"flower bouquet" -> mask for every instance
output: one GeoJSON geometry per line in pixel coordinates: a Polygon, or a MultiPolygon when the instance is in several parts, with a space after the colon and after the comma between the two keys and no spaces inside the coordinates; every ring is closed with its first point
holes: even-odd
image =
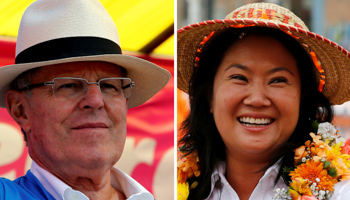
{"type": "Polygon", "coordinates": [[[279,188],[275,190],[275,195],[274,199],[287,200],[291,199],[296,200],[326,200],[330,199],[334,192],[334,184],[346,180],[350,178],[350,154],[349,156],[350,149],[350,144],[343,145],[344,141],[335,128],[328,122],[319,124],[315,121],[314,124],[317,128],[317,134],[309,133],[313,140],[313,141],[306,141],[304,145],[294,150],[295,154],[294,169],[289,169],[285,168],[284,172],[289,173],[292,181],[287,191],[279,188]]]}
{"type": "Polygon", "coordinates": [[[187,199],[189,194],[189,190],[195,188],[198,184],[198,182],[193,182],[190,187],[187,179],[194,177],[198,177],[200,174],[199,167],[198,165],[199,159],[196,151],[189,153],[182,147],[180,147],[179,150],[178,158],[177,163],[177,200],[185,200],[187,199]]]}

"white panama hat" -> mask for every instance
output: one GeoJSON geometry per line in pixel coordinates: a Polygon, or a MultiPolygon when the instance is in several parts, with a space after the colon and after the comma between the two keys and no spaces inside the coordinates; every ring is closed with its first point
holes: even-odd
{"type": "Polygon", "coordinates": [[[28,70],[39,67],[55,64],[82,61],[103,61],[119,65],[126,69],[127,75],[135,84],[128,102],[128,109],[140,105],[149,99],[165,86],[171,77],[170,73],[164,69],[148,61],[135,57],[126,55],[122,55],[118,32],[112,19],[101,3],[97,0],[37,0],[27,8],[22,18],[17,39],[15,64],[0,67],[0,107],[6,107],[5,102],[5,95],[9,88],[9,84],[19,75],[28,70]]]}

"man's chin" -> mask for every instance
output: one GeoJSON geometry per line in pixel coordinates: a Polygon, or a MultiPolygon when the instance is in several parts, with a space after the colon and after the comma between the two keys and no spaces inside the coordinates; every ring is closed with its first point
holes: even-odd
{"type": "Polygon", "coordinates": [[[121,155],[122,154],[115,154],[111,155],[110,152],[106,153],[102,151],[98,151],[90,150],[88,154],[84,154],[75,158],[73,158],[74,160],[73,162],[85,169],[90,170],[99,170],[113,167],[115,164],[119,159],[121,155]]]}

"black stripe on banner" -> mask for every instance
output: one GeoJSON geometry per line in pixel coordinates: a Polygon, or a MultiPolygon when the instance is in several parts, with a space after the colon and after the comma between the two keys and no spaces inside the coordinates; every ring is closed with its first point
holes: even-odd
{"type": "Polygon", "coordinates": [[[55,39],[40,43],[26,49],[18,54],[14,63],[18,64],[36,62],[68,58],[72,57],[87,56],[109,54],[122,54],[121,49],[119,45],[112,41],[104,38],[94,37],[69,37],[63,38],[55,39]]]}

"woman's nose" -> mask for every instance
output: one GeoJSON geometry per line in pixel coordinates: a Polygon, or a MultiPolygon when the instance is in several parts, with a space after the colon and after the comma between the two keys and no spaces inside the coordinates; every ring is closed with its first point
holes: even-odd
{"type": "Polygon", "coordinates": [[[255,107],[267,107],[271,105],[271,101],[266,94],[266,89],[262,86],[253,86],[248,90],[248,94],[247,96],[243,101],[244,104],[247,105],[255,107]]]}

